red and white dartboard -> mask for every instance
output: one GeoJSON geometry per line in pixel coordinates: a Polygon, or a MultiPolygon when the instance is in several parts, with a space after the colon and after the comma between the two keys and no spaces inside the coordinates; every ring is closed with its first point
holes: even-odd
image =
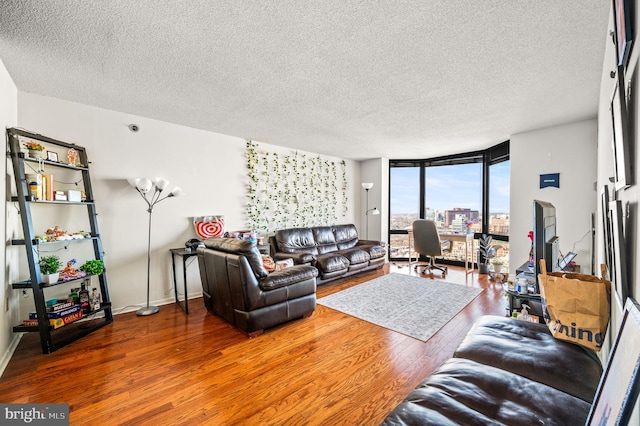
{"type": "Polygon", "coordinates": [[[224,216],[220,215],[214,216],[208,216],[194,217],[194,227],[197,234],[203,240],[210,237],[217,237],[223,235],[224,231],[224,216]]]}

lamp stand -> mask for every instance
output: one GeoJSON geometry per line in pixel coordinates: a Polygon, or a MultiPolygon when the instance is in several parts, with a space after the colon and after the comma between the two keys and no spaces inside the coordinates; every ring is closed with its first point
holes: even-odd
{"type": "Polygon", "coordinates": [[[147,263],[147,290],[146,307],[141,308],[135,313],[139,316],[145,316],[152,315],[159,312],[159,308],[156,306],[150,306],[150,275],[151,243],[150,245],[151,236],[152,208],[153,207],[149,207],[148,211],[149,215],[148,226],[148,240],[147,263]]]}
{"type": "Polygon", "coordinates": [[[366,194],[366,210],[365,214],[366,220],[365,239],[368,239],[368,235],[369,223],[368,217],[369,207],[368,208],[369,202],[369,188],[365,188],[366,194]]]}
{"type": "Polygon", "coordinates": [[[365,214],[366,224],[365,235],[365,239],[368,239],[369,221],[368,215],[370,211],[374,215],[379,215],[380,213],[376,206],[375,208],[369,209],[369,189],[373,188],[373,183],[368,182],[370,183],[363,183],[361,184],[364,189],[365,189],[366,193],[366,203],[365,214]]]}
{"type": "Polygon", "coordinates": [[[129,180],[129,182],[136,190],[146,202],[148,206],[148,235],[147,258],[147,290],[146,305],[135,312],[139,316],[147,316],[155,314],[159,312],[158,306],[150,306],[150,277],[151,245],[152,215],[154,205],[168,198],[182,195],[182,191],[179,187],[175,187],[168,195],[162,197],[163,192],[169,183],[167,179],[156,178],[155,183],[148,179],[137,179],[129,180]]]}

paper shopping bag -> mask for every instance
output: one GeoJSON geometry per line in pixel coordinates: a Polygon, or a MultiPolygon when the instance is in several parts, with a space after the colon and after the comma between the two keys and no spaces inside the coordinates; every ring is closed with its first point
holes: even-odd
{"type": "Polygon", "coordinates": [[[538,277],[540,287],[544,318],[550,331],[555,338],[581,345],[595,351],[599,351],[604,340],[609,321],[610,311],[610,282],[604,278],[606,274],[606,265],[601,266],[602,279],[591,275],[560,272],[546,272],[545,260],[540,260],[541,272],[538,277]]]}

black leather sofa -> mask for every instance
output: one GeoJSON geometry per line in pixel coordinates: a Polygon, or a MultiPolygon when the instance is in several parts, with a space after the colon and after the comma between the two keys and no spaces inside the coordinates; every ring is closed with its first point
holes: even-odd
{"type": "Polygon", "coordinates": [[[316,308],[316,283],[317,269],[308,265],[299,265],[268,274],[263,265],[262,257],[255,244],[245,240],[222,238],[208,238],[197,250],[198,259],[203,291],[203,299],[207,310],[219,316],[251,336],[261,334],[264,329],[296,318],[310,316],[316,308]]]}
{"type": "Polygon", "coordinates": [[[284,229],[276,232],[274,236],[270,237],[271,251],[275,260],[280,260],[292,258],[295,265],[311,265],[318,269],[317,283],[321,284],[361,272],[380,268],[384,265],[386,258],[386,252],[383,242],[359,239],[356,227],[352,224],[341,225],[284,229]]]}
{"type": "Polygon", "coordinates": [[[584,425],[602,374],[602,365],[594,352],[573,344],[557,340],[550,334],[546,325],[530,323],[511,318],[484,316],[476,322],[456,351],[454,356],[418,385],[386,418],[382,425],[584,425]]]}

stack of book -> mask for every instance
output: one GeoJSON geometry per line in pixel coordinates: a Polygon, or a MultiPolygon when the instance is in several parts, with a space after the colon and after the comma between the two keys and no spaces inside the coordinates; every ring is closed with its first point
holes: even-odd
{"type": "MultiPolygon", "coordinates": [[[[47,313],[50,325],[55,329],[71,323],[80,319],[83,317],[82,306],[79,304],[75,304],[72,299],[60,299],[57,303],[47,306],[47,313]]],[[[35,312],[31,312],[28,319],[23,320],[23,326],[38,326],[37,313],[35,312]]]]}
{"type": "Polygon", "coordinates": [[[31,196],[36,198],[38,200],[46,200],[51,201],[55,200],[54,181],[52,174],[44,174],[38,173],[36,174],[27,174],[27,178],[31,194],[31,196]]]}

